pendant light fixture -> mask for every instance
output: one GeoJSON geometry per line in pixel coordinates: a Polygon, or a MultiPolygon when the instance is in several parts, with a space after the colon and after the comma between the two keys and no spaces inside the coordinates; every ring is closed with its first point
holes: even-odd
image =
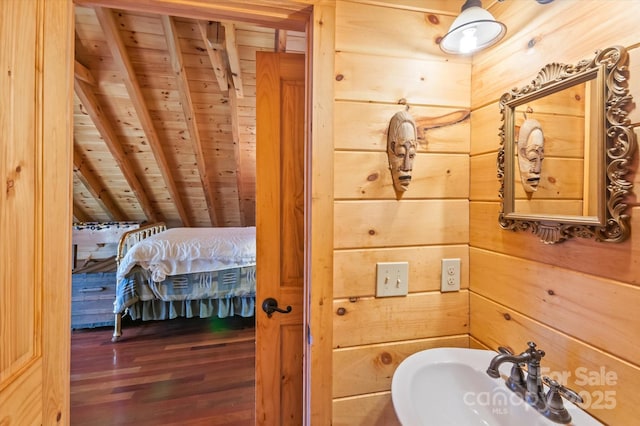
{"type": "Polygon", "coordinates": [[[491,13],[482,8],[481,0],[467,0],[462,6],[460,15],[455,19],[448,32],[441,40],[439,45],[442,51],[446,53],[467,55],[491,46],[501,40],[506,33],[506,26],[502,23],[495,20],[491,13]]]}

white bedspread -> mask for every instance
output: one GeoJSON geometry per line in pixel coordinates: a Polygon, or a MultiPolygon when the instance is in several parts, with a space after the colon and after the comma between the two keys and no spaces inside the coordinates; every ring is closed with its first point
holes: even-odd
{"type": "Polygon", "coordinates": [[[256,261],[256,244],[255,227],[224,227],[220,228],[173,228],[147,238],[134,245],[125,255],[120,263],[117,273],[118,281],[122,278],[137,264],[150,271],[154,281],[158,282],[164,280],[166,276],[197,272],[213,271],[231,268],[255,265],[256,261]]]}

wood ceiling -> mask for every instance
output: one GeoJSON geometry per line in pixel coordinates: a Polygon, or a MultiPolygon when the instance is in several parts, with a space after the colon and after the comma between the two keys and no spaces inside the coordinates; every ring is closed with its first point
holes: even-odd
{"type": "Polygon", "coordinates": [[[233,21],[215,21],[153,14],[145,10],[133,11],[76,5],[76,16],[73,204],[74,220],[84,222],[129,221],[149,222],[164,221],[170,226],[255,226],[255,57],[257,51],[283,51],[304,53],[306,44],[304,32],[271,28],[233,21]]]}

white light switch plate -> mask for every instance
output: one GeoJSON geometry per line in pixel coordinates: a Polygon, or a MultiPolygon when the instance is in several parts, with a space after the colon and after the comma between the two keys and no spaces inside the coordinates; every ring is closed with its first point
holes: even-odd
{"type": "Polygon", "coordinates": [[[442,259],[441,284],[441,291],[443,292],[460,291],[460,258],[455,258],[453,259],[442,259]]]}
{"type": "Polygon", "coordinates": [[[377,274],[376,297],[403,296],[408,295],[408,262],[379,262],[377,265],[377,274]]]}

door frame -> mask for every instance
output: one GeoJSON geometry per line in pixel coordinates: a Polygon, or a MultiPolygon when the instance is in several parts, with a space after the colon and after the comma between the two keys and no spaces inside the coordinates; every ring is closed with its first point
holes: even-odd
{"type": "MultiPolygon", "coordinates": [[[[280,26],[307,32],[306,65],[305,152],[305,250],[304,290],[305,308],[303,327],[306,331],[303,369],[304,405],[304,421],[306,425],[330,425],[332,420],[332,345],[333,253],[333,145],[333,83],[335,48],[335,0],[291,0],[288,5],[294,4],[300,8],[287,16],[283,16],[283,8],[274,8],[272,2],[266,1],[262,5],[258,0],[247,5],[241,0],[226,2],[221,6],[202,0],[190,1],[188,5],[182,0],[158,0],[141,2],[137,0],[75,0],[75,4],[82,6],[97,6],[204,19],[221,19],[257,23],[274,28],[276,20],[280,26]],[[267,14],[270,9],[274,14],[267,14]]],[[[71,133],[73,124],[70,119],[71,133]]]]}

